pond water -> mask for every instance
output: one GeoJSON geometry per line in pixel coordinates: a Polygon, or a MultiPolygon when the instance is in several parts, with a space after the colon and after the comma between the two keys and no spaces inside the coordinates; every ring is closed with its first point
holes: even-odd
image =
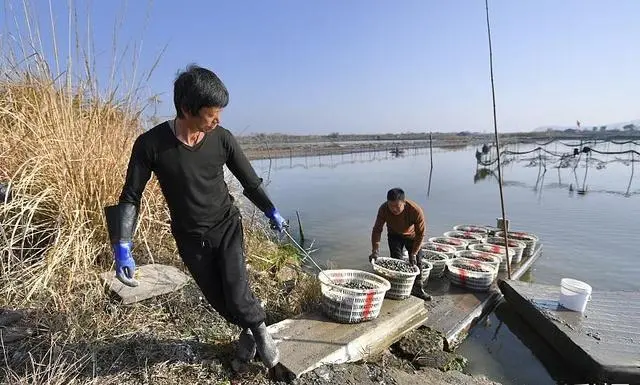
{"type": "MultiPolygon", "coordinates": [[[[371,250],[370,235],[378,207],[385,201],[387,190],[393,187],[403,187],[408,198],[421,205],[427,217],[427,237],[438,236],[458,224],[486,224],[495,226],[501,211],[497,174],[477,168],[475,156],[476,147],[471,146],[457,150],[433,149],[433,169],[428,149],[412,149],[398,157],[385,152],[258,160],[253,162],[256,172],[268,181],[268,191],[283,215],[290,220],[292,234],[297,235],[296,209],[302,221],[307,247],[312,241],[312,256],[322,266],[330,265],[340,268],[370,269],[367,258],[371,250]]],[[[631,156],[592,154],[588,162],[581,154],[577,168],[554,168],[560,159],[547,153],[546,170],[540,164],[538,151],[526,155],[506,157],[503,169],[505,210],[512,229],[536,233],[543,244],[543,254],[526,277],[531,281],[557,285],[564,276],[589,282],[595,290],[640,290],[640,265],[637,258],[640,240],[635,231],[640,210],[640,182],[632,177],[631,156]]],[[[471,360],[469,371],[484,374],[502,383],[554,383],[551,376],[524,345],[504,327],[499,333],[495,330],[500,321],[494,313],[489,320],[495,326],[475,331],[459,350],[471,360]],[[495,354],[495,341],[508,347],[509,354],[495,354]]],[[[591,147],[601,151],[619,151],[633,148],[633,144],[617,145],[609,143],[591,147]]],[[[566,153],[574,150],[557,142],[544,147],[552,153],[566,153]]],[[[512,145],[508,149],[521,152],[531,149],[536,145],[512,145]]],[[[381,254],[388,254],[385,229],[381,244],[381,254]]]]}

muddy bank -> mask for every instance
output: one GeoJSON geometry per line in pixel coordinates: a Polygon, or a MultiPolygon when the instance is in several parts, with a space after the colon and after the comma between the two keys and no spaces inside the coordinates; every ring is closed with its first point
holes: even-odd
{"type": "Polygon", "coordinates": [[[323,384],[395,384],[399,385],[420,384],[476,384],[480,385],[499,384],[482,377],[475,377],[463,373],[467,360],[459,355],[443,351],[442,338],[439,334],[426,328],[420,328],[399,341],[372,362],[355,363],[340,365],[334,365],[316,369],[297,380],[298,384],[308,385],[323,384]]]}
{"type": "Polygon", "coordinates": [[[406,385],[419,384],[500,385],[484,377],[466,375],[463,371],[467,361],[463,356],[443,351],[443,341],[441,335],[423,327],[409,334],[379,355],[362,362],[333,365],[324,365],[304,374],[299,378],[288,382],[271,380],[265,377],[263,367],[257,362],[248,367],[245,373],[232,375],[230,379],[231,383],[257,385],[272,385],[289,383],[297,385],[326,385],[349,384],[375,385],[384,384],[406,385]]]}
{"type": "Polygon", "coordinates": [[[303,385],[322,385],[351,384],[376,385],[383,384],[406,385],[422,384],[453,385],[499,385],[499,383],[493,382],[485,378],[475,377],[456,371],[443,372],[437,369],[431,368],[414,369],[401,362],[397,362],[395,357],[387,353],[385,364],[373,363],[349,364],[319,368],[297,380],[293,383],[303,385]]]}
{"type": "MultiPolygon", "coordinates": [[[[379,356],[371,358],[365,362],[351,363],[336,365],[324,365],[290,382],[297,385],[325,385],[348,384],[376,385],[383,384],[406,385],[419,384],[500,385],[483,377],[478,377],[465,374],[462,372],[467,360],[458,355],[442,351],[442,337],[426,328],[420,328],[393,345],[379,356]]],[[[265,385],[284,384],[285,382],[271,381],[251,374],[235,377],[231,382],[240,384],[265,385]]]]}

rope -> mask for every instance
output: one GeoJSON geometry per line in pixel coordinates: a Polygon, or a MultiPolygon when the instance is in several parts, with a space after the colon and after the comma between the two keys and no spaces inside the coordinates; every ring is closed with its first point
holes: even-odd
{"type": "Polygon", "coordinates": [[[633,155],[633,154],[640,155],[640,153],[639,152],[634,150],[616,151],[600,151],[592,148],[588,149],[592,152],[598,153],[599,154],[616,155],[625,154],[629,154],[629,153],[633,155]]]}
{"type": "MultiPolygon", "coordinates": [[[[551,151],[541,147],[537,147],[533,149],[526,151],[520,151],[504,150],[497,155],[524,155],[539,151],[562,159],[576,155],[573,153],[566,153],[562,154],[551,151]]],[[[605,151],[597,150],[593,148],[586,146],[579,150],[578,149],[578,153],[586,153],[590,152],[597,153],[603,155],[610,155],[633,154],[640,156],[640,152],[635,150],[613,151],[605,151]]],[[[497,162],[497,158],[491,161],[483,161],[479,158],[478,163],[484,166],[489,166],[497,162]]]]}
{"type": "MultiPolygon", "coordinates": [[[[640,142],[635,140],[617,141],[613,139],[585,139],[582,143],[590,143],[594,144],[603,143],[611,143],[619,145],[629,144],[640,145],[640,142]]],[[[581,144],[567,143],[564,142],[560,139],[552,139],[547,142],[541,143],[535,142],[531,142],[534,144],[540,146],[546,146],[552,143],[557,142],[565,146],[570,147],[576,147],[581,146],[581,144]]]]}
{"type": "Polygon", "coordinates": [[[635,140],[629,140],[620,142],[613,140],[611,140],[611,143],[621,145],[627,144],[631,143],[635,145],[640,145],[640,142],[636,142],[635,140]]]}
{"type": "MultiPolygon", "coordinates": [[[[490,71],[492,98],[493,116],[496,147],[499,149],[500,147],[498,135],[497,120],[495,94],[494,76],[493,65],[493,57],[490,25],[488,0],[485,0],[486,16],[486,21],[488,36],[490,71]]],[[[507,261],[508,273],[508,279],[511,279],[511,267],[509,261],[509,253],[508,230],[506,223],[507,218],[505,212],[502,175],[501,168],[500,152],[499,150],[497,159],[498,165],[498,170],[500,198],[502,215],[504,226],[503,230],[505,242],[505,247],[506,253],[505,257],[507,261]]]]}

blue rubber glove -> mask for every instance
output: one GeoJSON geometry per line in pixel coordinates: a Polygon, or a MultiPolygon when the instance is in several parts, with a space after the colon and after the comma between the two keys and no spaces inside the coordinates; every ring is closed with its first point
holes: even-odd
{"type": "Polygon", "coordinates": [[[115,263],[116,265],[116,277],[125,285],[133,287],[138,286],[138,282],[134,278],[136,266],[135,261],[131,255],[132,242],[120,242],[113,245],[115,263]]]}
{"type": "Polygon", "coordinates": [[[266,215],[270,220],[271,228],[280,232],[282,232],[287,226],[286,220],[282,217],[276,208],[273,208],[266,213],[266,215]]]}

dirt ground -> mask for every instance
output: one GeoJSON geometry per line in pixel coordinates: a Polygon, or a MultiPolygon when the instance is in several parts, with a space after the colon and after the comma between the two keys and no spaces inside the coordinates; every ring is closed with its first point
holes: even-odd
{"type": "Polygon", "coordinates": [[[437,368],[416,366],[407,361],[397,357],[388,349],[377,362],[347,363],[349,364],[322,366],[290,382],[283,382],[271,381],[256,373],[255,375],[231,380],[230,384],[269,385],[291,384],[298,385],[336,385],[340,384],[359,385],[412,385],[416,384],[457,385],[499,385],[499,383],[491,381],[483,377],[470,376],[458,370],[443,371],[437,368]]]}
{"type": "Polygon", "coordinates": [[[406,385],[424,384],[441,385],[484,385],[499,384],[486,379],[467,375],[459,371],[453,371],[443,372],[439,369],[431,368],[413,369],[402,363],[393,363],[393,356],[388,366],[377,364],[348,364],[337,366],[321,367],[293,382],[300,385],[325,385],[348,384],[377,385],[381,384],[406,385]]]}

